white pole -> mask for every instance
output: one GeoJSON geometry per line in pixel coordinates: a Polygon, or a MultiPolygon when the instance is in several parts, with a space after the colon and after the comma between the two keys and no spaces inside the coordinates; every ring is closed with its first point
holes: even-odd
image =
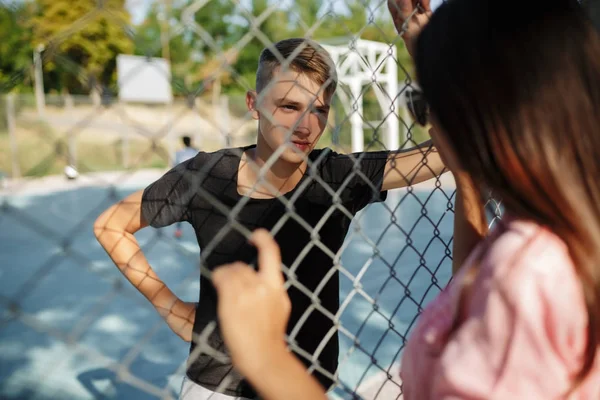
{"type": "Polygon", "coordinates": [[[362,114],[363,109],[362,100],[360,96],[362,86],[361,81],[356,78],[351,82],[350,87],[352,94],[352,101],[354,105],[352,107],[351,123],[352,135],[352,152],[361,152],[364,148],[364,138],[362,114]]]}
{"type": "Polygon", "coordinates": [[[387,120],[388,130],[387,128],[386,146],[388,150],[398,150],[400,145],[399,131],[400,121],[396,114],[401,117],[399,106],[398,91],[398,67],[395,60],[397,59],[396,54],[396,47],[393,45],[393,56],[387,58],[387,85],[388,95],[391,100],[390,105],[390,109],[386,111],[391,113],[387,120]]]}
{"type": "MultiPolygon", "coordinates": [[[[122,165],[124,169],[129,169],[130,165],[130,128],[126,127],[125,129],[120,130],[121,134],[120,133],[121,139],[122,165]]],[[[119,112],[123,115],[127,115],[126,104],[124,101],[121,100],[117,102],[116,107],[120,109],[119,112]]]]}
{"type": "MultiPolygon", "coordinates": [[[[165,104],[165,108],[167,112],[167,116],[166,133],[163,137],[163,139],[166,139],[166,149],[168,153],[168,168],[171,168],[175,161],[175,155],[177,147],[177,138],[175,134],[174,127],[174,118],[176,104],[173,96],[172,91],[169,100],[165,104]]],[[[166,69],[166,76],[168,77],[169,87],[171,90],[172,75],[172,71],[170,61],[166,60],[164,65],[166,69]]]]}
{"type": "Polygon", "coordinates": [[[6,113],[11,155],[11,174],[12,178],[17,178],[21,176],[21,174],[18,157],[18,149],[16,133],[15,111],[14,104],[14,94],[11,93],[6,96],[6,113]]]}
{"type": "Polygon", "coordinates": [[[225,138],[225,146],[228,148],[232,146],[232,138],[231,125],[230,120],[231,122],[231,116],[229,112],[229,107],[228,96],[222,95],[220,99],[220,111],[221,109],[220,127],[221,131],[225,138]]]}
{"type": "Polygon", "coordinates": [[[172,116],[174,115],[174,104],[172,100],[166,104],[167,114],[167,132],[166,136],[167,140],[168,162],[169,169],[174,163],[175,161],[176,146],[177,138],[174,131],[173,126],[173,120],[172,116]]]}
{"type": "Polygon", "coordinates": [[[44,90],[42,60],[41,54],[45,48],[43,44],[39,44],[34,51],[33,62],[34,60],[35,92],[37,109],[39,118],[44,118],[45,104],[44,90]]]}
{"type": "MultiPolygon", "coordinates": [[[[409,143],[407,143],[410,126],[413,124],[411,116],[407,106],[405,106],[401,108],[401,114],[400,114],[404,121],[405,125],[402,130],[403,136],[403,147],[407,147],[409,148],[413,146],[414,144],[413,142],[409,143]]],[[[412,140],[414,141],[414,137],[412,140]]]]}
{"type": "MultiPolygon", "coordinates": [[[[77,142],[76,144],[77,139],[76,135],[72,130],[68,134],[68,157],[67,164],[78,170],[77,155],[77,142]]],[[[68,92],[64,97],[65,103],[65,107],[69,114],[71,114],[73,110],[73,100],[71,95],[68,92]]]]}
{"type": "Polygon", "coordinates": [[[130,166],[130,148],[129,129],[125,129],[123,132],[122,137],[122,159],[123,167],[127,170],[130,166]]]}
{"type": "Polygon", "coordinates": [[[67,137],[68,142],[67,147],[68,145],[68,151],[67,160],[68,164],[76,169],[77,169],[78,165],[77,161],[76,138],[76,134],[72,131],[68,133],[68,139],[67,137]]]}

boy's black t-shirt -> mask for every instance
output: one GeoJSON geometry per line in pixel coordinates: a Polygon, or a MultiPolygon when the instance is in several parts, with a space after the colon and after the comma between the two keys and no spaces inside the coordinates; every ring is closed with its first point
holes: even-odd
{"type": "MultiPolygon", "coordinates": [[[[209,269],[238,260],[255,265],[256,251],[238,230],[240,225],[251,231],[260,227],[271,230],[282,251],[282,261],[294,274],[293,284],[288,291],[293,306],[287,330],[291,340],[301,351],[294,351],[298,357],[309,368],[317,364],[333,375],[337,369],[339,348],[337,331],[335,327],[339,305],[339,275],[334,266],[340,262],[338,252],[344,241],[353,216],[371,202],[385,200],[386,194],[381,189],[388,152],[375,152],[340,155],[329,149],[314,150],[309,154],[310,166],[295,189],[278,198],[268,199],[254,199],[238,194],[237,179],[241,153],[251,147],[226,149],[211,153],[201,152],[193,158],[177,166],[145,189],[142,200],[142,216],[152,227],[160,228],[181,221],[188,221],[194,228],[201,251],[201,263],[209,269]],[[331,314],[327,315],[313,306],[318,304],[331,314]]],[[[191,343],[191,353],[198,354],[188,365],[187,374],[189,379],[210,390],[219,390],[226,394],[253,398],[256,394],[246,381],[233,369],[231,364],[218,361],[211,356],[202,343],[191,343]]],[[[217,294],[210,280],[201,274],[200,283],[200,298],[195,317],[194,332],[201,335],[209,323],[217,320],[217,294]]],[[[226,353],[220,331],[217,327],[206,339],[207,344],[215,350],[226,353]]],[[[311,371],[327,389],[333,382],[313,367],[311,371]]]]}

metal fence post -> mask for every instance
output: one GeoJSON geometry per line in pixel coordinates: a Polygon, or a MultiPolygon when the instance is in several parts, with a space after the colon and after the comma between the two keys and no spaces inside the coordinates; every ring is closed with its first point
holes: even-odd
{"type": "Polygon", "coordinates": [[[45,97],[44,93],[43,72],[43,66],[41,54],[45,48],[43,44],[39,44],[34,50],[34,54],[33,58],[34,64],[35,88],[36,104],[37,106],[38,116],[43,119],[45,112],[45,97]]]}
{"type": "MultiPolygon", "coordinates": [[[[124,129],[120,135],[121,141],[121,149],[122,165],[124,169],[129,169],[130,165],[130,134],[129,129],[124,129]]],[[[120,112],[125,112],[126,105],[123,101],[119,101],[116,105],[120,110],[120,112]]]]}
{"type": "Polygon", "coordinates": [[[14,100],[14,95],[15,94],[11,93],[6,96],[6,114],[11,156],[11,178],[17,178],[21,176],[18,153],[18,149],[16,133],[16,122],[14,100]]]}
{"type": "Polygon", "coordinates": [[[232,147],[231,126],[230,122],[231,120],[231,116],[229,112],[229,98],[224,95],[220,97],[220,101],[218,106],[218,110],[219,116],[217,122],[222,135],[224,136],[225,142],[226,147],[232,147]]]}

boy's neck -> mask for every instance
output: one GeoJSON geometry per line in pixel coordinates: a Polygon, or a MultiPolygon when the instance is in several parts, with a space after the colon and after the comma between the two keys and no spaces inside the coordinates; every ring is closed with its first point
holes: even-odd
{"type": "Polygon", "coordinates": [[[302,178],[307,167],[306,161],[299,163],[290,163],[278,157],[270,166],[263,177],[259,178],[258,171],[262,167],[269,162],[274,153],[265,142],[264,144],[259,138],[256,146],[245,152],[245,156],[242,160],[238,177],[238,191],[243,194],[250,193],[255,187],[256,189],[251,197],[272,197],[277,194],[284,194],[294,189],[302,178]],[[248,166],[249,162],[255,165],[248,166]],[[272,193],[275,190],[280,193],[272,193]]]}

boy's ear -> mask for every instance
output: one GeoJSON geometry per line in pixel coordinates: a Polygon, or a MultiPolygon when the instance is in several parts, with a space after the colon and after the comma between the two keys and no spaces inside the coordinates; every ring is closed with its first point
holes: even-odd
{"type": "Polygon", "coordinates": [[[253,119],[258,120],[259,118],[257,92],[252,90],[247,92],[246,97],[246,102],[248,110],[250,111],[253,119]]]}

